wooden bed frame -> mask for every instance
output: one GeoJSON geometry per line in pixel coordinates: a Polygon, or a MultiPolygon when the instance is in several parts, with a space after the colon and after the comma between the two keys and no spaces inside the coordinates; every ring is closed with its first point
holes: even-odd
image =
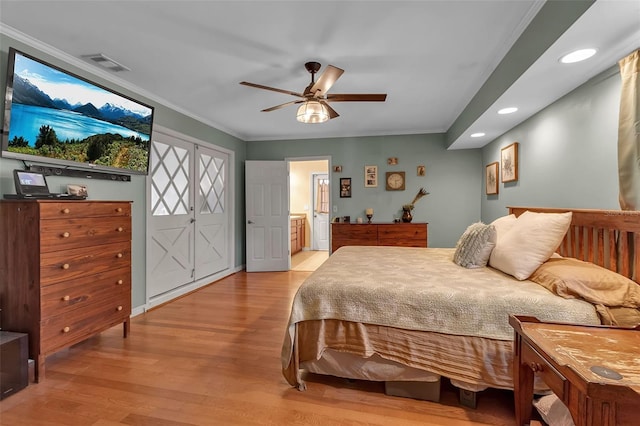
{"type": "Polygon", "coordinates": [[[568,232],[558,250],[559,254],[565,257],[570,257],[593,263],[611,270],[631,279],[640,284],[640,279],[637,273],[640,269],[640,211],[546,208],[524,207],[508,207],[509,212],[518,216],[528,210],[533,212],[554,213],[572,212],[572,221],[568,232]]]}
{"type": "MultiPolygon", "coordinates": [[[[557,251],[561,256],[574,258],[596,264],[631,279],[640,285],[639,274],[640,276],[640,211],[548,208],[532,207],[508,207],[508,211],[518,216],[527,211],[543,213],[555,213],[572,212],[572,221],[568,231],[557,251]]],[[[466,391],[460,388],[461,403],[472,407],[475,405],[475,392],[466,391]],[[464,404],[463,395],[472,394],[472,404],[464,404]]],[[[297,345],[297,330],[294,348],[295,368],[297,372],[299,349],[297,345]]]]}

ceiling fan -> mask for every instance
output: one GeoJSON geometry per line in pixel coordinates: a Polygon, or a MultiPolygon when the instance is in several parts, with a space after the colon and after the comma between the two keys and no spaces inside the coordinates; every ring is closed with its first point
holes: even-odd
{"type": "Polygon", "coordinates": [[[317,62],[308,62],[304,64],[306,69],[311,75],[311,83],[300,93],[243,81],[239,84],[262,89],[287,94],[301,98],[268,108],[262,110],[262,112],[270,112],[290,105],[301,104],[297,113],[297,120],[304,123],[320,123],[340,116],[329,104],[331,102],[384,102],[386,99],[386,94],[327,94],[329,90],[336,81],[345,71],[329,64],[315,82],[315,74],[321,69],[321,64],[317,62]]]}

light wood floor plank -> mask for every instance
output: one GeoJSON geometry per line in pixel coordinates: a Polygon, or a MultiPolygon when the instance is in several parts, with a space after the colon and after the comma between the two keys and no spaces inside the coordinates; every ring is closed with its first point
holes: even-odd
{"type": "Polygon", "coordinates": [[[0,425],[91,425],[95,426],[128,425],[180,426],[189,425],[432,425],[462,426],[467,425],[514,425],[512,395],[510,391],[488,390],[479,394],[477,410],[459,406],[456,389],[444,380],[440,403],[386,396],[383,384],[311,375],[307,375],[308,388],[304,393],[291,388],[281,375],[280,352],[292,300],[296,290],[310,272],[291,271],[271,273],[238,273],[132,319],[131,334],[126,340],[121,338],[121,327],[116,327],[47,358],[47,378],[0,402],[0,425]]]}

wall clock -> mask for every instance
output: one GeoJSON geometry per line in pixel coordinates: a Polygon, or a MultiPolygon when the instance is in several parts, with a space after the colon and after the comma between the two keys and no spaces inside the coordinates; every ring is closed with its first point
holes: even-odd
{"type": "Polygon", "coordinates": [[[394,171],[392,172],[386,172],[386,190],[392,191],[405,190],[405,172],[394,171]]]}

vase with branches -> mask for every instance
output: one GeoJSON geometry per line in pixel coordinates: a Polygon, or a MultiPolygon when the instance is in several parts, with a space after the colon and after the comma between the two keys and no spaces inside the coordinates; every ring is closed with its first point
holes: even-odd
{"type": "Polygon", "coordinates": [[[404,204],[402,207],[403,212],[402,217],[402,221],[407,223],[411,222],[412,218],[412,211],[415,207],[415,205],[420,199],[429,194],[424,188],[420,188],[415,196],[412,201],[408,204],[404,204]]]}

